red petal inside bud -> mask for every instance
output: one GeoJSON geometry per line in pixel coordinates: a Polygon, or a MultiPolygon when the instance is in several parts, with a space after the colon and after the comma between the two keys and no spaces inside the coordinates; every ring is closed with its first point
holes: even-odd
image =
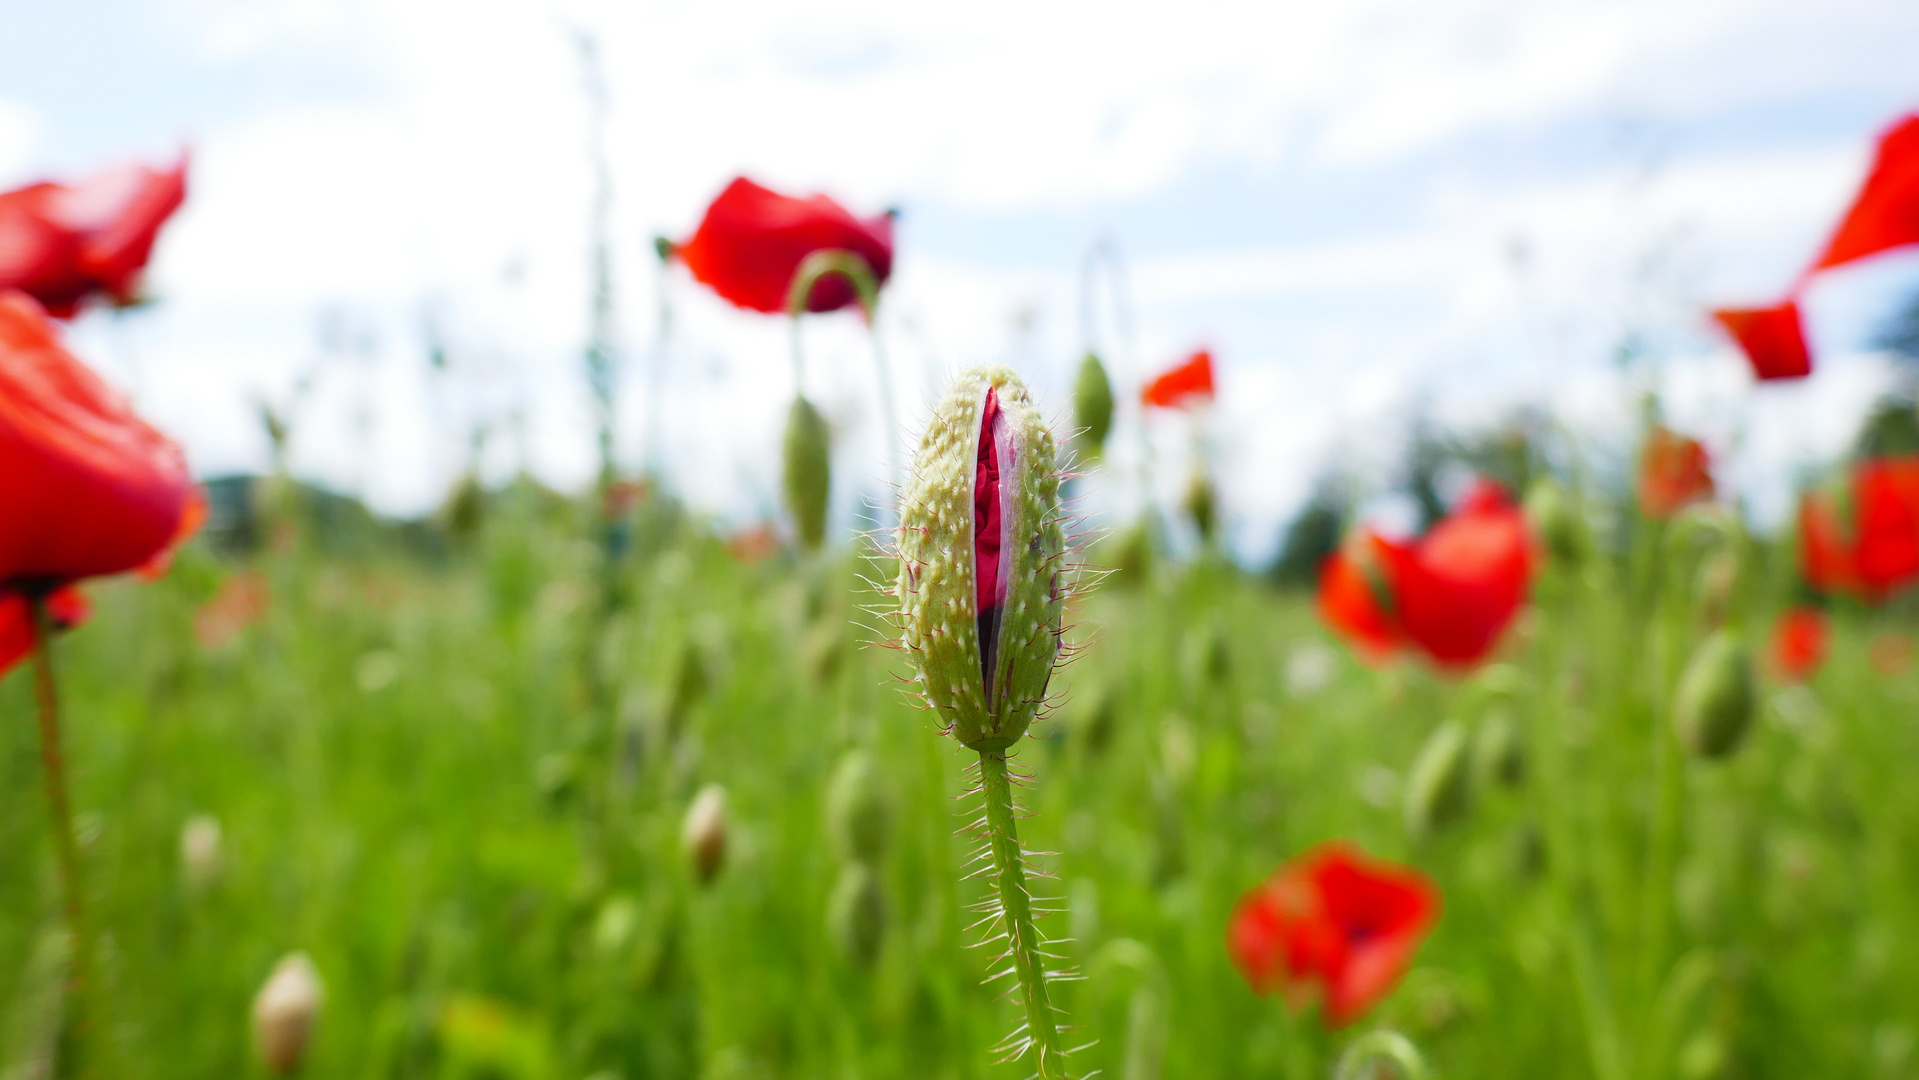
{"type": "Polygon", "coordinates": [[[976,588],[976,603],[982,670],[989,703],[992,696],[993,673],[996,666],[999,618],[1007,583],[1003,580],[1001,559],[1004,537],[1000,460],[998,438],[1002,415],[995,388],[989,386],[981,413],[981,428],[976,455],[976,475],[974,497],[974,557],[976,588]]]}

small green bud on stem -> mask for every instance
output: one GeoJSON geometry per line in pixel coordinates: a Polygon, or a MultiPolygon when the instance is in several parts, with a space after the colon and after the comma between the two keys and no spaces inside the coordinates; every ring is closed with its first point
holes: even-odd
{"type": "Polygon", "coordinates": [[[1751,725],[1758,704],[1750,651],[1741,639],[1731,631],[1719,630],[1710,635],[1696,650],[1683,671],[1674,701],[1673,718],[1679,737],[1688,750],[1701,757],[1715,758],[1727,755],[1738,747],[1751,725]]]}

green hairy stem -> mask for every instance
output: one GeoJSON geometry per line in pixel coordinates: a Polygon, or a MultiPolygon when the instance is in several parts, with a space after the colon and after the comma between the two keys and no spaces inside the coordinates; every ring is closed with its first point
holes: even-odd
{"type": "Polygon", "coordinates": [[[1026,1018],[1025,1028],[1008,1040],[1007,1047],[1013,1057],[1032,1055],[1040,1080],[1055,1080],[1066,1076],[1054,1012],[1048,995],[1043,941],[1035,927],[1026,882],[1023,852],[1018,837],[1005,750],[980,750],[980,788],[985,804],[985,823],[999,905],[999,927],[1006,937],[1005,959],[1010,960],[1018,982],[1019,996],[1026,1018]]]}

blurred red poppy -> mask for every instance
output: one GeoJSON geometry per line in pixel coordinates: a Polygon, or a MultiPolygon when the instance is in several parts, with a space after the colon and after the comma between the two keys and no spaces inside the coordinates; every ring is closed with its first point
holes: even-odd
{"type": "MultiPolygon", "coordinates": [[[[34,646],[34,628],[28,599],[24,594],[13,591],[0,591],[0,675],[3,675],[30,653],[34,646]]],[[[85,622],[92,612],[90,603],[77,587],[69,586],[56,590],[47,597],[49,617],[56,629],[67,629],[85,622]]]]}
{"type": "Polygon", "coordinates": [[[1802,577],[1812,588],[1822,593],[1836,593],[1857,586],[1857,574],[1851,547],[1840,523],[1838,511],[1830,494],[1822,491],[1807,493],[1802,501],[1798,520],[1800,537],[1799,564],[1802,577]]]}
{"type": "Polygon", "coordinates": [[[1326,563],[1321,574],[1319,605],[1322,617],[1369,659],[1382,659],[1402,644],[1412,644],[1445,668],[1476,665],[1489,654],[1526,600],[1537,559],[1537,545],[1524,514],[1497,484],[1481,480],[1449,515],[1416,542],[1400,544],[1363,529],[1326,563]]]}
{"type": "Polygon", "coordinates": [[[1800,378],[1811,374],[1812,359],[1805,341],[1798,305],[1791,300],[1775,307],[1751,309],[1720,309],[1711,314],[1730,334],[1745,353],[1756,377],[1762,381],[1800,378]]]}
{"type": "Polygon", "coordinates": [[[1715,487],[1709,469],[1711,460],[1704,446],[1696,440],[1673,432],[1663,427],[1653,427],[1641,455],[1637,485],[1638,502],[1645,517],[1657,520],[1669,519],[1687,504],[1713,498],[1715,487]]]}
{"type": "Polygon", "coordinates": [[[1281,992],[1295,1009],[1303,1005],[1317,988],[1323,996],[1325,1024],[1335,1028],[1354,1021],[1391,990],[1440,913],[1440,896],[1436,887],[1419,871],[1373,859],[1348,841],[1322,845],[1289,863],[1243,897],[1230,920],[1227,943],[1230,957],[1256,993],[1281,992]]]}
{"type": "Polygon", "coordinates": [[[184,200],[187,160],[185,155],[168,170],[129,164],[72,186],[45,181],[0,194],[0,289],[18,289],[35,297],[56,317],[70,318],[88,297],[101,296],[118,305],[137,300],[139,276],[147,263],[160,228],[184,200]]]}
{"type": "Polygon", "coordinates": [[[1869,649],[1869,659],[1873,667],[1880,675],[1890,678],[1904,673],[1911,664],[1913,649],[1911,641],[1902,634],[1888,632],[1875,639],[1869,649]]]}
{"type": "Polygon", "coordinates": [[[120,573],[156,563],[200,521],[205,507],[178,447],[135,415],[118,395],[62,347],[53,324],[34,300],[18,292],[0,293],[0,505],[8,509],[0,521],[0,593],[17,594],[54,589],[86,577],[120,573]]]}
{"type": "Polygon", "coordinates": [[[265,575],[257,569],[248,569],[235,573],[223,582],[219,590],[199,608],[194,617],[193,628],[195,639],[204,650],[215,651],[222,649],[264,616],[270,606],[271,586],[265,575]]]}
{"type": "Polygon", "coordinates": [[[1866,458],[1855,465],[1850,479],[1849,501],[1852,512],[1852,528],[1848,531],[1832,495],[1823,491],[1810,492],[1802,499],[1799,516],[1801,573],[1807,584],[1824,594],[1855,590],[1867,601],[1877,603],[1919,578],[1919,456],[1866,458]]]}
{"type": "MultiPolygon", "coordinates": [[[[767,313],[785,312],[789,286],[803,259],[817,251],[840,249],[855,252],[867,262],[877,282],[883,284],[890,274],[894,250],[892,213],[861,221],[824,194],[804,199],[783,196],[742,177],[734,179],[712,203],[692,237],[671,248],[696,278],[735,306],[767,313]]],[[[807,310],[824,313],[844,308],[858,299],[851,284],[836,275],[821,279],[811,292],[807,310]]]]}
{"type": "Polygon", "coordinates": [[[726,547],[728,554],[737,561],[749,565],[761,563],[779,551],[779,538],[772,524],[762,521],[734,532],[727,540],[726,547]]]}
{"type": "Polygon", "coordinates": [[[1828,650],[1831,632],[1827,616],[1818,608],[1803,606],[1791,609],[1780,616],[1773,629],[1769,659],[1774,673],[1781,681],[1793,683],[1803,682],[1812,676],[1824,662],[1828,650]]]}
{"type": "Polygon", "coordinates": [[[1145,405],[1162,408],[1182,407],[1197,402],[1212,401],[1215,395],[1214,368],[1210,350],[1200,348],[1180,364],[1159,375],[1142,390],[1141,399],[1145,405]]]}

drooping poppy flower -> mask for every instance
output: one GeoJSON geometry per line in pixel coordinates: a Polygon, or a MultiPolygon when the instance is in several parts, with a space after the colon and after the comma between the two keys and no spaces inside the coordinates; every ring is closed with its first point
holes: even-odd
{"type": "Polygon", "coordinates": [[[1790,292],[1785,303],[1769,308],[1721,310],[1713,315],[1738,342],[1761,380],[1803,377],[1812,370],[1812,357],[1805,343],[1796,299],[1810,275],[1896,248],[1919,243],[1919,114],[1903,118],[1881,136],[1868,178],[1823,251],[1790,292]]]}
{"type": "Polygon", "coordinates": [[[1142,389],[1141,400],[1147,406],[1163,408],[1176,408],[1199,402],[1212,401],[1215,395],[1215,385],[1213,359],[1208,349],[1199,349],[1180,364],[1162,373],[1142,389]]]}
{"type": "Polygon", "coordinates": [[[1770,668],[1781,681],[1792,683],[1803,682],[1812,676],[1824,662],[1829,646],[1831,632],[1828,618],[1819,608],[1801,605],[1783,613],[1774,625],[1769,652],[1770,668]]]}
{"type": "MultiPolygon", "coordinates": [[[[710,205],[693,236],[671,249],[698,280],[735,306],[766,313],[784,313],[791,280],[805,257],[819,251],[839,249],[854,252],[866,261],[878,283],[883,284],[890,274],[894,250],[892,213],[860,220],[824,194],[802,199],[779,194],[743,177],[734,179],[710,205]]],[[[852,285],[836,275],[820,280],[810,294],[808,311],[833,312],[857,301],[852,285]]]]}
{"type": "Polygon", "coordinates": [[[1319,599],[1320,614],[1368,659],[1382,659],[1401,645],[1413,645],[1441,666],[1455,668],[1475,665],[1490,653],[1525,602],[1538,558],[1537,545],[1526,517],[1498,485],[1481,480],[1453,511],[1416,542],[1400,543],[1363,529],[1322,566],[1319,599]]]}
{"type": "Polygon", "coordinates": [[[1719,309],[1711,314],[1737,342],[1747,357],[1756,377],[1762,381],[1802,378],[1812,373],[1812,359],[1805,340],[1798,304],[1790,300],[1774,307],[1749,309],[1719,309]]]}
{"type": "Polygon", "coordinates": [[[62,347],[53,324],[34,300],[18,292],[0,293],[0,508],[0,595],[46,593],[83,578],[120,573],[156,563],[204,517],[204,503],[178,447],[135,415],[124,400],[62,347]]]}
{"type": "Polygon", "coordinates": [[[1335,842],[1322,845],[1284,866],[1242,898],[1230,921],[1227,942],[1229,956],[1256,993],[1281,992],[1293,1007],[1302,1007],[1317,989],[1323,1000],[1325,1024],[1336,1029],[1358,1018],[1391,990],[1439,915],[1441,897],[1432,882],[1416,870],[1373,859],[1349,842],[1335,842]]]}
{"type": "Polygon", "coordinates": [[[118,305],[136,300],[139,275],[146,265],[159,230],[185,199],[186,156],[166,170],[130,164],[72,186],[45,181],[0,194],[0,289],[18,289],[35,297],[56,317],[70,318],[89,297],[101,296],[118,305]]]}
{"type": "Polygon", "coordinates": [[[1710,470],[1710,458],[1704,446],[1696,440],[1673,432],[1663,427],[1656,427],[1650,432],[1641,456],[1637,481],[1637,495],[1642,514],[1656,520],[1668,519],[1690,503],[1712,499],[1715,489],[1710,470]]]}

